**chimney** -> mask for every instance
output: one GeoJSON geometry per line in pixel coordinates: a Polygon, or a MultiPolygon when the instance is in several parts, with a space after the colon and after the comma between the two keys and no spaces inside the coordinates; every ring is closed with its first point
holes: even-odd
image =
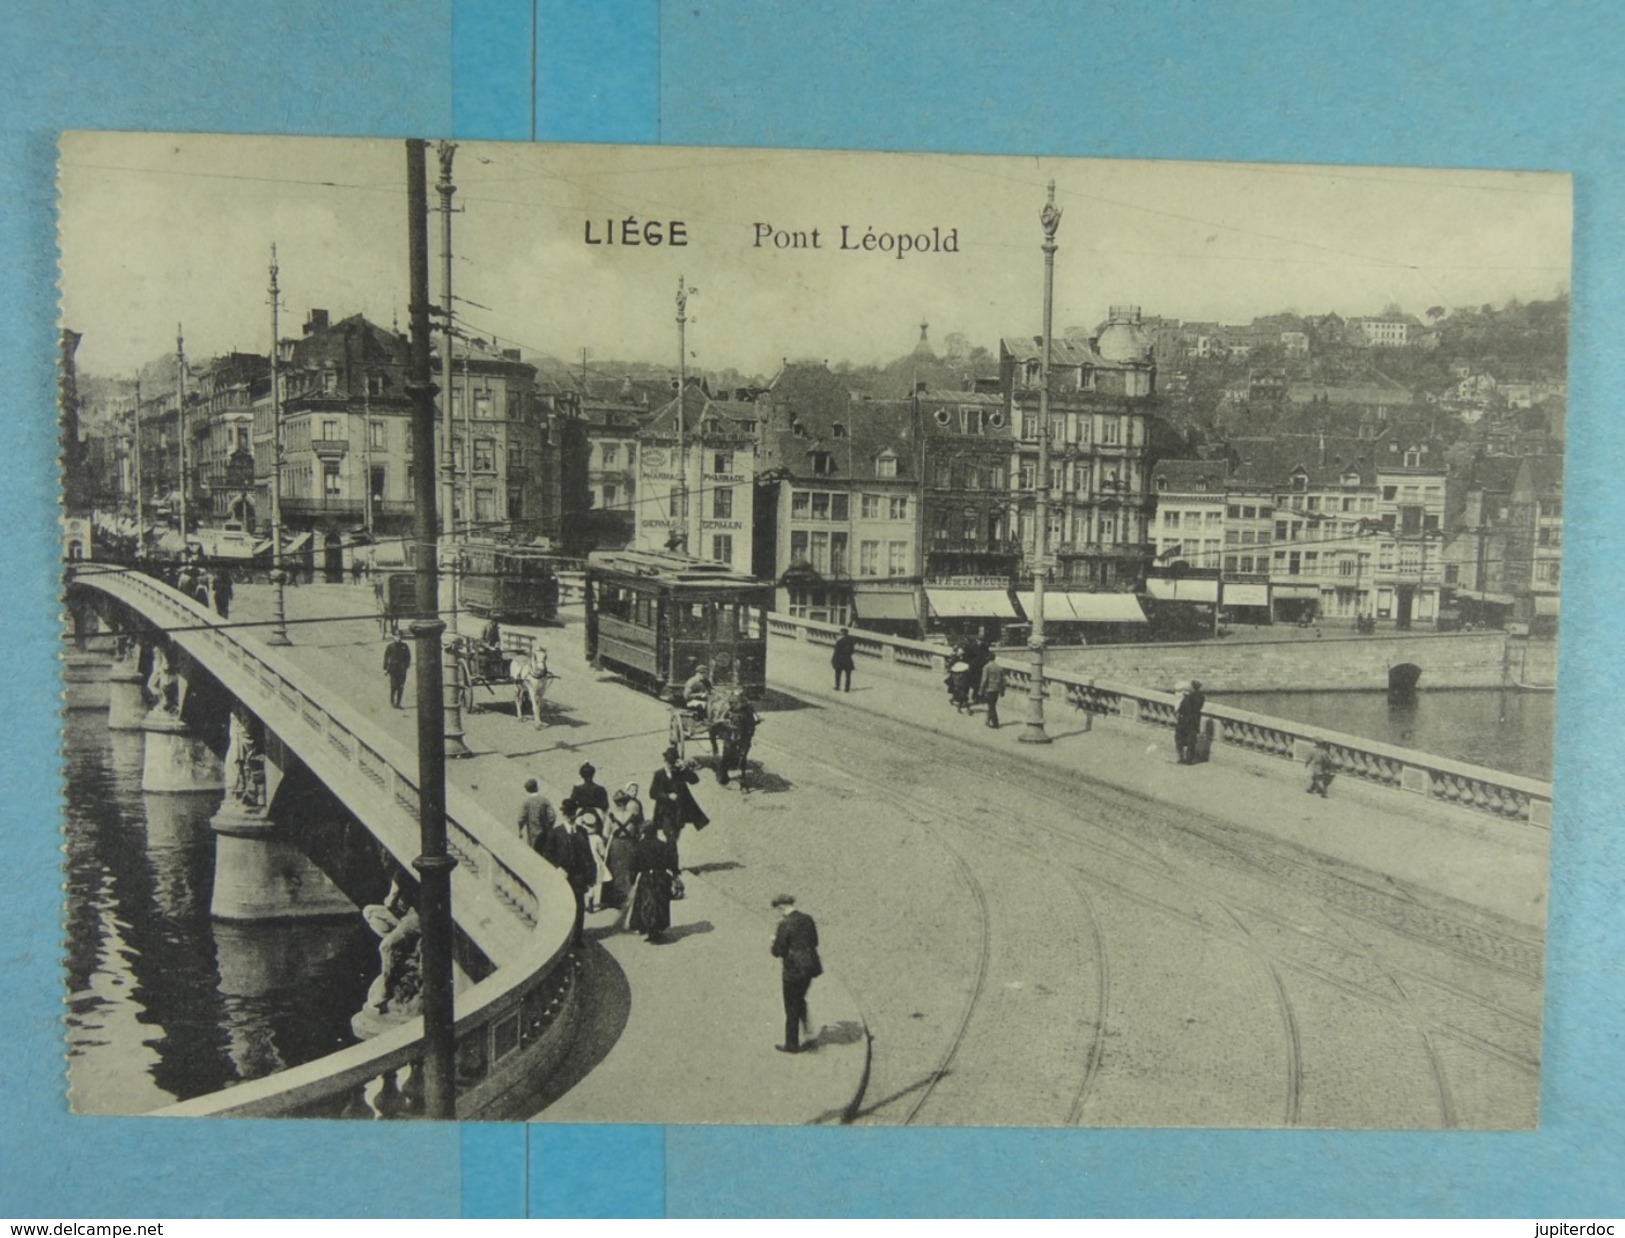
{"type": "Polygon", "coordinates": [[[329,327],[329,312],[325,309],[312,308],[308,312],[307,319],[303,328],[304,334],[311,335],[326,331],[329,327]]]}

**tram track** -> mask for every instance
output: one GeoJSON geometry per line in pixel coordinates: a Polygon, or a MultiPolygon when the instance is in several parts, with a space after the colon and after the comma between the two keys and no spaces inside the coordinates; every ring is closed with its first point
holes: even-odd
{"type": "MultiPolygon", "coordinates": [[[[1484,927],[1465,923],[1400,891],[1376,891],[1370,883],[1320,871],[1314,863],[1259,852],[1234,838],[1234,825],[1190,814],[1171,830],[1220,851],[1231,866],[1276,889],[1303,895],[1303,873],[1314,872],[1316,893],[1332,887],[1340,915],[1332,915],[1325,899],[1315,899],[1336,940],[1304,931],[1302,925],[1278,918],[1278,926],[1312,949],[1332,949],[1360,955],[1393,990],[1386,997],[1330,968],[1284,957],[1255,937],[1231,902],[1187,878],[1145,840],[1105,821],[1113,810],[1143,826],[1149,814],[1124,803],[1126,794],[1094,784],[1088,789],[1098,797],[1115,800],[1097,815],[1097,829],[1085,839],[1071,829],[1027,816],[1020,821],[1021,840],[1002,834],[1000,844],[1055,863],[1057,842],[1074,853],[1066,859],[1066,877],[1088,922],[1097,960],[1095,1032],[1067,1122],[1078,1122],[1104,1053],[1110,970],[1104,936],[1093,901],[1078,882],[1104,886],[1161,914],[1170,915],[1243,948],[1261,970],[1275,996],[1286,1062],[1285,1123],[1294,1124],[1301,1114],[1303,1045],[1282,967],[1388,1009],[1395,1021],[1415,1028],[1438,1098],[1439,1115],[1446,1128],[1457,1122],[1450,1086],[1433,1037],[1443,1034],[1519,1068],[1538,1070],[1538,1059],[1460,1027],[1442,1025],[1419,1010],[1400,974],[1342,921],[1347,913],[1372,927],[1401,934],[1475,964],[1492,966],[1522,979],[1539,979],[1539,963],[1483,947],[1484,927]],[[1119,880],[1103,878],[1098,865],[1108,857],[1138,869],[1143,876],[1174,884],[1185,905],[1167,897],[1149,899],[1119,880]],[[1370,905],[1380,899],[1417,909],[1437,932],[1427,933],[1392,923],[1402,912],[1386,906],[1373,913],[1370,905]],[[1222,913],[1230,929],[1221,933],[1213,917],[1194,909],[1199,902],[1222,913]]],[[[908,1119],[916,1120],[963,1042],[985,988],[989,941],[983,937],[977,974],[949,1049],[928,1091],[916,1100],[908,1119]]],[[[1065,815],[1076,815],[1078,785],[1048,771],[1022,768],[1022,789],[1065,815]]],[[[844,777],[851,778],[863,753],[847,736],[819,735],[819,749],[834,756],[844,777]]],[[[1455,988],[1456,995],[1538,1037],[1538,1025],[1474,993],[1455,988]]],[[[937,807],[939,815],[967,831],[979,825],[966,813],[937,807]]],[[[985,894],[978,892],[979,916],[988,919],[985,894]]],[[[932,735],[936,762],[941,763],[941,740],[932,735]]],[[[955,849],[956,863],[965,871],[965,858],[955,849]]],[[[976,760],[986,762],[987,750],[977,748],[976,760]]],[[[1247,907],[1248,915],[1264,915],[1257,906],[1247,907]]],[[[762,745],[783,752],[776,741],[762,745]]],[[[805,758],[804,744],[795,754],[805,758]]]]}

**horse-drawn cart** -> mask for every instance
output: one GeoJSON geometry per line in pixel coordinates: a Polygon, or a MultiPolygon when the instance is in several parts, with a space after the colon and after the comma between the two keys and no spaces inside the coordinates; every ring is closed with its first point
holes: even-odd
{"type": "Polygon", "coordinates": [[[467,713],[491,702],[478,700],[475,689],[484,688],[487,697],[498,697],[501,701],[513,700],[515,717],[523,717],[528,702],[539,719],[541,700],[545,692],[545,682],[553,677],[547,669],[545,649],[538,647],[533,636],[504,632],[496,648],[470,637],[455,637],[448,644],[456,659],[458,704],[467,713]]]}
{"type": "Polygon", "coordinates": [[[670,711],[668,742],[678,750],[680,760],[687,760],[689,741],[702,739],[708,742],[713,760],[712,766],[720,783],[727,784],[730,769],[737,769],[742,790],[756,727],[760,720],[744,691],[736,688],[714,687],[700,706],[673,706],[670,711]]]}

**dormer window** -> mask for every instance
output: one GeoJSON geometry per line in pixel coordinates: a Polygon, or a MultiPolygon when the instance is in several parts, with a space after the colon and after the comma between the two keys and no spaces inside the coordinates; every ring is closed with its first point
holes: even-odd
{"type": "Polygon", "coordinates": [[[1411,468],[1419,467],[1420,461],[1420,454],[1417,449],[1413,448],[1407,451],[1405,455],[1405,466],[1411,468]]]}
{"type": "Polygon", "coordinates": [[[1294,491],[1301,493],[1307,491],[1307,476],[1305,472],[1300,471],[1294,474],[1293,479],[1294,491]]]}
{"type": "Polygon", "coordinates": [[[897,476],[897,455],[888,448],[875,458],[875,476],[882,478],[893,478],[897,476]]]}
{"type": "Polygon", "coordinates": [[[847,437],[847,430],[843,423],[839,422],[832,423],[831,433],[833,438],[843,438],[847,437]]]}
{"type": "Polygon", "coordinates": [[[834,458],[832,453],[821,451],[814,451],[809,453],[812,471],[815,476],[832,476],[834,471],[834,458]]]}

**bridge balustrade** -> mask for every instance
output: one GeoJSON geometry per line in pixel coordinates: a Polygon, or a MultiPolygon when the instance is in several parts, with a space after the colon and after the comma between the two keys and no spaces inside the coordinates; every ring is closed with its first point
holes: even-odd
{"type": "MultiPolygon", "coordinates": [[[[563,876],[531,851],[514,832],[458,789],[447,786],[448,850],[459,862],[452,875],[452,904],[457,927],[494,970],[456,997],[456,1109],[460,1118],[524,1116],[523,1096],[559,1062],[575,1029],[578,959],[567,947],[573,928],[573,897],[563,876]]],[[[407,868],[418,851],[416,754],[366,720],[310,674],[167,585],[136,573],[89,565],[73,573],[73,583],[105,593],[155,624],[262,720],[407,868]]],[[[158,1110],[154,1116],[279,1116],[390,1117],[411,1113],[397,1076],[418,1074],[426,1052],[421,1017],[310,1063],[158,1110]]]]}
{"type": "MultiPolygon", "coordinates": [[[[1316,741],[1329,744],[1334,771],[1352,779],[1543,828],[1551,824],[1552,783],[1210,702],[1204,709],[1204,718],[1214,722],[1216,743],[1274,758],[1301,763],[1316,741]]],[[[1088,715],[1172,730],[1178,699],[1170,693],[1096,681],[1068,671],[1047,671],[1046,699],[1059,700],[1088,715]]],[[[866,632],[860,635],[855,654],[919,671],[944,672],[950,651],[940,645],[866,632]]],[[[768,617],[769,636],[831,646],[838,626],[774,613],[768,617]]],[[[1006,670],[1007,692],[1026,692],[1032,683],[1029,663],[999,659],[1006,670]]]]}

